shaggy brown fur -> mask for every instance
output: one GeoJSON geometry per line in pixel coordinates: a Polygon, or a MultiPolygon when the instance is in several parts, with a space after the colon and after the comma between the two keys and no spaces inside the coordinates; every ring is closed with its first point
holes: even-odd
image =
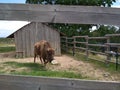
{"type": "Polygon", "coordinates": [[[54,50],[49,43],[50,42],[48,42],[44,40],[41,41],[36,43],[35,42],[34,49],[34,63],[35,61],[37,56],[39,56],[41,63],[45,62],[44,63],[44,64],[48,64],[47,63],[52,61],[54,58],[54,50]]]}

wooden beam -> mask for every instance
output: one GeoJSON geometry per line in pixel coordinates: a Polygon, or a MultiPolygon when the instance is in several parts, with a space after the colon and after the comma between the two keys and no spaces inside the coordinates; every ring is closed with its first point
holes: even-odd
{"type": "Polygon", "coordinates": [[[29,21],[43,22],[60,23],[64,23],[85,24],[104,24],[120,26],[120,9],[118,8],[109,8],[93,6],[75,6],[57,5],[48,5],[24,4],[0,4],[0,20],[12,20],[29,21]]]}
{"type": "Polygon", "coordinates": [[[104,36],[109,37],[120,36],[120,34],[107,34],[104,36]]]}
{"type": "Polygon", "coordinates": [[[99,40],[104,39],[108,39],[105,37],[90,37],[87,39],[101,39],[99,40]]]}
{"type": "Polygon", "coordinates": [[[0,89],[3,90],[119,90],[120,88],[120,83],[118,82],[114,82],[92,81],[72,79],[68,79],[52,78],[41,77],[25,76],[20,76],[4,75],[0,75],[0,89]]]}

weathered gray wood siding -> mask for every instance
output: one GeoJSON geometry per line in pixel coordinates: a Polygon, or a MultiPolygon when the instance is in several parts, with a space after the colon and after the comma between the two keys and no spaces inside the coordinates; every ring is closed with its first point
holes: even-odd
{"type": "Polygon", "coordinates": [[[50,41],[50,43],[55,50],[55,55],[61,55],[60,44],[60,33],[52,28],[48,26],[45,24],[40,23],[36,22],[36,23],[35,22],[31,23],[23,27],[14,33],[15,40],[16,46],[16,51],[22,51],[24,52],[24,56],[30,57],[28,56],[33,56],[34,52],[34,46],[35,42],[37,42],[44,39],[45,41],[46,39],[49,43],[50,41]]]}
{"type": "Polygon", "coordinates": [[[45,23],[47,22],[58,23],[81,24],[100,24],[115,25],[120,26],[120,9],[118,8],[103,7],[91,6],[82,6],[62,5],[49,5],[31,4],[4,4],[0,3],[0,20],[13,20],[17,21],[18,20],[22,21],[39,22],[45,23]]]}
{"type": "Polygon", "coordinates": [[[112,82],[100,81],[87,80],[73,79],[68,79],[52,78],[43,77],[27,76],[21,76],[5,75],[0,75],[0,90],[120,90],[120,82],[114,81],[115,82],[110,81],[112,82]]]}

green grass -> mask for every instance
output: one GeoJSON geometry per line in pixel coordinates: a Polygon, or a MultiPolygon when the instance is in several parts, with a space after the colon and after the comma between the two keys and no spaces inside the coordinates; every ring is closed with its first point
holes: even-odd
{"type": "Polygon", "coordinates": [[[15,46],[5,46],[3,47],[4,46],[0,47],[0,53],[11,52],[11,51],[15,51],[15,46]]]}
{"type": "MultiPolygon", "coordinates": [[[[55,77],[70,78],[71,78],[85,79],[87,77],[83,77],[79,74],[73,72],[65,71],[52,71],[45,68],[46,67],[42,65],[37,63],[25,63],[11,62],[6,62],[2,64],[4,64],[4,66],[11,66],[11,67],[16,69],[14,70],[10,70],[12,71],[8,74],[24,75],[40,76],[55,77]],[[23,70],[19,71],[19,68],[23,68],[23,67],[27,68],[27,70],[23,70]]],[[[4,73],[6,72],[1,72],[4,73]]]]}
{"type": "MultiPolygon", "coordinates": [[[[71,53],[68,53],[66,54],[76,59],[77,60],[81,60],[85,62],[91,63],[95,68],[99,68],[107,71],[111,73],[113,73],[120,74],[120,65],[119,63],[118,68],[116,71],[116,64],[115,63],[111,63],[105,64],[107,63],[99,61],[92,59],[88,58],[88,59],[87,61],[86,56],[82,55],[83,54],[76,53],[74,57],[73,57],[71,53]]],[[[97,58],[97,57],[96,56],[96,58],[97,58]]]]}
{"type": "Polygon", "coordinates": [[[36,63],[21,63],[13,61],[9,62],[6,62],[3,64],[17,68],[24,67],[30,68],[31,70],[35,70],[39,71],[40,70],[44,70],[45,71],[46,70],[44,66],[40,64],[36,63]]]}

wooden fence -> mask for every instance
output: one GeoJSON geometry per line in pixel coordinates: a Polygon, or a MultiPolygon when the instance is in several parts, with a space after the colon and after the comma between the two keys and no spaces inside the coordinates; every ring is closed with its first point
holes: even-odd
{"type": "Polygon", "coordinates": [[[98,81],[92,81],[73,79],[67,79],[53,78],[41,77],[25,76],[21,76],[5,75],[0,75],[0,90],[120,90],[120,82],[114,82],[116,81],[112,82],[98,81]]]}
{"type": "Polygon", "coordinates": [[[49,5],[31,4],[10,4],[0,3],[0,20],[8,20],[23,21],[38,22],[57,23],[61,23],[78,24],[104,24],[120,26],[120,9],[118,8],[99,7],[95,6],[78,6],[80,5],[75,6],[69,5],[49,5]],[[101,17],[102,15],[102,18],[98,18],[101,17]]]}
{"type": "Polygon", "coordinates": [[[118,37],[119,39],[120,40],[120,35],[120,34],[108,34],[103,37],[95,37],[81,36],[65,37],[61,37],[61,44],[63,48],[64,46],[67,52],[68,50],[66,49],[71,48],[73,52],[73,56],[77,50],[76,49],[84,50],[85,52],[86,59],[87,58],[89,58],[89,54],[90,52],[92,53],[104,55],[106,56],[106,58],[105,62],[106,62],[110,61],[111,63],[110,56],[111,53],[113,56],[113,53],[116,57],[116,61],[114,62],[115,64],[117,60],[117,65],[118,63],[118,57],[120,54],[120,52],[118,52],[120,49],[120,42],[119,40],[118,42],[117,40],[116,43],[112,43],[111,40],[111,38],[116,37],[118,37]],[[99,50],[93,50],[97,48],[97,49],[101,49],[99,50]],[[111,51],[111,49],[112,48],[115,50],[111,51]],[[92,41],[93,40],[95,41],[92,41]],[[91,48],[92,47],[94,48],[91,48]]]}

